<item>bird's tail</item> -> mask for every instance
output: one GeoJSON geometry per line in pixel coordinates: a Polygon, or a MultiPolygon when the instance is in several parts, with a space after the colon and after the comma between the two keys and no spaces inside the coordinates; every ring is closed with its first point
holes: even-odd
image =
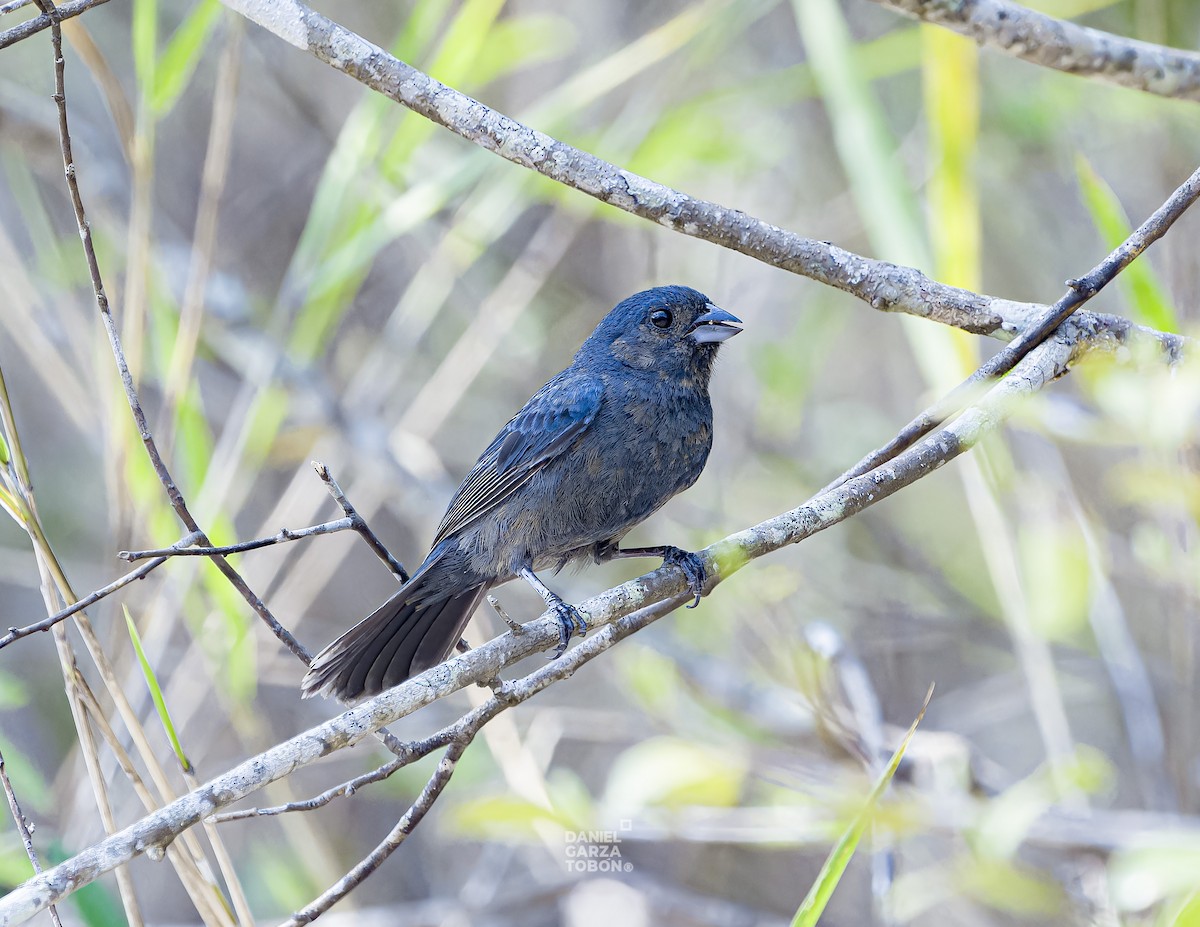
{"type": "Polygon", "coordinates": [[[379,693],[444,660],[459,640],[464,628],[486,589],[483,583],[445,597],[425,598],[429,590],[424,588],[427,575],[419,572],[386,602],[328,646],[315,657],[301,684],[303,698],[321,694],[348,700],[379,693]]]}

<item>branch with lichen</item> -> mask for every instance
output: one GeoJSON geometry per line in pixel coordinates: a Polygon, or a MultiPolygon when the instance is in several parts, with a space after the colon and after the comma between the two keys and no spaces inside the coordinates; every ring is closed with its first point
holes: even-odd
{"type": "Polygon", "coordinates": [[[1136,40],[1052,17],[1006,0],[872,0],[877,4],[918,19],[942,26],[1006,54],[1042,66],[1165,97],[1200,102],[1200,53],[1136,40]]]}
{"type": "MultiPolygon", "coordinates": [[[[312,55],[394,101],[507,160],[624,211],[670,229],[712,243],[854,295],[878,310],[911,314],[974,333],[1008,340],[1022,333],[1047,307],[984,295],[936,282],[917,270],[862,256],[826,242],[803,237],[733,208],[691,196],[641,176],[527,126],[438,81],[297,0],[221,0],[228,6],[288,43],[312,55]]],[[[1089,326],[1108,329],[1121,340],[1152,339],[1169,352],[1177,352],[1183,340],[1179,336],[1153,331],[1114,316],[1079,312],[1089,326]]]]}
{"type": "MultiPolygon", "coordinates": [[[[18,923],[139,855],[158,857],[183,832],[243,798],[333,752],[350,747],[381,728],[467,686],[495,679],[504,668],[557,643],[559,626],[554,614],[546,614],[425,672],[325,722],[251,758],[119,832],[21,885],[0,901],[0,923],[18,923]]],[[[1011,373],[950,424],[901,453],[888,464],[819,495],[800,506],[727,537],[699,552],[707,568],[707,593],[756,558],[801,541],[860,512],[942,467],[1002,425],[1017,400],[1032,394],[1061,375],[1080,353],[1107,343],[1091,341],[1082,329],[1055,335],[1028,354],[1011,373]]],[[[499,712],[572,675],[576,669],[632,633],[690,600],[686,579],[678,568],[666,566],[579,603],[595,632],[560,659],[505,685],[477,711],[499,712]]],[[[409,744],[414,760],[423,752],[409,744]]]]}
{"type": "MultiPolygon", "coordinates": [[[[866,472],[850,475],[799,507],[730,536],[701,552],[709,575],[706,593],[751,561],[840,522],[936,470],[1000,427],[1015,402],[1058,378],[1081,353],[1138,341],[1154,344],[1172,362],[1180,357],[1186,340],[1079,308],[1170,225],[1200,192],[1200,175],[1195,175],[1167,202],[1169,216],[1153,236],[1134,242],[1096,287],[1073,280],[1070,294],[1051,307],[999,299],[940,284],[911,269],[868,258],[770,225],[739,211],[694,198],[630,172],[523,125],[438,82],[294,0],[224,0],[229,5],[290,42],[483,148],[632,214],[848,292],[881,310],[907,312],[980,334],[1016,340],[1009,367],[989,369],[979,377],[986,391],[936,432],[924,432],[866,472]]],[[[689,599],[680,570],[666,566],[580,604],[596,632],[557,661],[512,682],[495,683],[502,669],[558,641],[558,620],[546,614],[246,761],[21,886],[0,901],[0,923],[18,922],[143,853],[156,858],[198,823],[321,757],[349,746],[435,700],[471,684],[493,684],[494,697],[439,734],[422,742],[390,743],[397,757],[386,769],[399,768],[443,746],[448,751],[426,788],[377,850],[293,920],[306,923],[352,889],[400,845],[448,783],[458,756],[487,720],[573,674],[576,669],[689,599]]],[[[59,104],[64,163],[98,303],[145,447],[187,533],[184,545],[200,545],[190,553],[211,557],[284,643],[303,659],[307,651],[276,622],[223,557],[229,553],[294,539],[296,531],[220,549],[208,543],[161,460],[132,384],[108,306],[74,178],[58,57],[59,104]]],[[[313,535],[355,526],[345,505],[347,519],[302,530],[313,535]]],[[[159,560],[182,553],[170,548],[139,553],[159,560]]]]}

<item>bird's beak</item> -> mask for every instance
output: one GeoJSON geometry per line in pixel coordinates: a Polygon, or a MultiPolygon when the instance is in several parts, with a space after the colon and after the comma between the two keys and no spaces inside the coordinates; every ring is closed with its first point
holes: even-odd
{"type": "Polygon", "coordinates": [[[697,344],[720,343],[742,331],[740,327],[741,320],[730,313],[710,303],[706,307],[709,311],[697,318],[688,334],[697,344]]]}

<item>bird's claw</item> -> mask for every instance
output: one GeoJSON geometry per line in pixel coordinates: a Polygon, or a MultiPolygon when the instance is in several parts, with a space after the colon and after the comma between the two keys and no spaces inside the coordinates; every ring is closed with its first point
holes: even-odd
{"type": "Polygon", "coordinates": [[[688,584],[688,588],[693,597],[693,602],[686,607],[693,608],[698,606],[701,600],[707,575],[703,560],[698,554],[673,547],[668,547],[663,558],[664,564],[671,564],[677,566],[684,574],[688,584]]]}
{"type": "Polygon", "coordinates": [[[586,635],[588,627],[582,613],[574,606],[560,599],[550,604],[559,622],[559,644],[549,659],[554,660],[559,658],[566,650],[571,636],[577,632],[581,637],[586,635]]]}

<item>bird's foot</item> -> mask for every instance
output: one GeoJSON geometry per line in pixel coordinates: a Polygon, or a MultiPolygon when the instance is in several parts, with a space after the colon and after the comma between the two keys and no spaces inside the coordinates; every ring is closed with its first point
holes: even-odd
{"type": "Polygon", "coordinates": [[[548,604],[555,614],[559,623],[559,643],[550,659],[558,659],[566,650],[571,636],[577,632],[581,637],[586,635],[588,628],[586,621],[582,613],[574,606],[555,596],[556,601],[548,601],[548,604]]]}
{"type": "Polygon", "coordinates": [[[665,546],[663,550],[663,563],[674,565],[681,569],[685,576],[688,584],[688,588],[693,597],[693,601],[687,608],[694,608],[699,605],[703,592],[706,579],[706,571],[703,560],[698,554],[671,546],[665,546]]]}

